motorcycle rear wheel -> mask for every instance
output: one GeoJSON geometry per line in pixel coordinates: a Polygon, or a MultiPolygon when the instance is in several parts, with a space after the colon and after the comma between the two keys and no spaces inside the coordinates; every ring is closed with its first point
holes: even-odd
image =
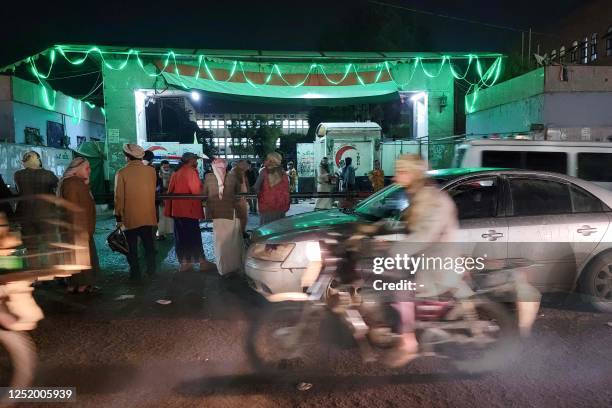
{"type": "Polygon", "coordinates": [[[460,371],[472,374],[482,373],[497,370],[502,368],[512,361],[517,355],[520,342],[520,337],[516,320],[506,308],[498,303],[483,301],[475,304],[477,314],[479,320],[487,320],[499,328],[495,341],[487,347],[483,349],[476,349],[466,350],[454,359],[454,365],[460,371]],[[476,356],[472,355],[476,352],[476,356]]]}
{"type": "Polygon", "coordinates": [[[306,330],[299,331],[298,324],[303,322],[305,308],[311,306],[303,302],[289,301],[269,304],[250,325],[248,333],[246,351],[252,366],[257,372],[269,374],[277,374],[291,372],[315,371],[325,366],[327,355],[320,338],[320,320],[313,317],[314,321],[307,326],[306,330]]]}

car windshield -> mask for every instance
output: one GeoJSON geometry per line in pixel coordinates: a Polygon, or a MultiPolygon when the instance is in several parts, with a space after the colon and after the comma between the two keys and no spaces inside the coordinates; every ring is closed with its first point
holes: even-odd
{"type": "MultiPolygon", "coordinates": [[[[358,204],[355,209],[355,214],[372,221],[376,221],[384,218],[393,219],[397,219],[402,212],[408,207],[409,203],[408,197],[404,189],[396,184],[392,184],[358,204]]],[[[457,176],[436,176],[432,178],[440,187],[457,176]]]]}

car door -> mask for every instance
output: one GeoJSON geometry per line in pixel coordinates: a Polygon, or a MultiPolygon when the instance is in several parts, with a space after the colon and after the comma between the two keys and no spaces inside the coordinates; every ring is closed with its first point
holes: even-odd
{"type": "Polygon", "coordinates": [[[504,263],[507,256],[508,225],[504,213],[504,206],[501,179],[496,175],[473,177],[450,185],[446,190],[454,201],[457,208],[460,227],[455,239],[464,247],[463,254],[475,257],[484,257],[487,267],[499,267],[504,263]]]}
{"type": "Polygon", "coordinates": [[[576,260],[577,271],[581,270],[597,246],[602,240],[608,230],[610,222],[609,216],[605,213],[606,207],[599,199],[580,187],[574,184],[570,184],[570,191],[572,202],[572,212],[570,229],[571,237],[571,243],[576,260]]]}
{"type": "Polygon", "coordinates": [[[507,215],[509,228],[508,247],[508,257],[525,260],[533,265],[525,269],[528,281],[541,290],[545,291],[570,289],[576,273],[577,260],[572,243],[578,229],[575,225],[577,221],[572,210],[572,201],[569,184],[563,179],[543,176],[523,175],[509,175],[507,179],[510,201],[507,215]]]}

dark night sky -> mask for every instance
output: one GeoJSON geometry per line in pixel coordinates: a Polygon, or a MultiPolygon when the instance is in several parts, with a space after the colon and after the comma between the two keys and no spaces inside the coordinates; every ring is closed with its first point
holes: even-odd
{"type": "MultiPolygon", "coordinates": [[[[48,1],[39,3],[13,0],[10,6],[12,13],[6,13],[0,28],[0,65],[11,63],[55,43],[85,43],[182,48],[273,49],[282,50],[314,50],[323,48],[320,39],[322,34],[347,23],[346,16],[356,7],[386,7],[363,0],[322,0],[214,1],[169,0],[144,2],[131,0],[81,1],[48,1]]],[[[469,1],[379,0],[421,10],[523,29],[531,27],[542,32],[578,4],[580,0],[539,1],[535,0],[473,0],[469,1]]],[[[430,44],[419,51],[494,51],[507,52],[520,41],[520,33],[472,24],[395,9],[393,13],[404,13],[413,17],[429,31],[430,44]]],[[[351,45],[356,51],[360,45],[351,45]]]]}

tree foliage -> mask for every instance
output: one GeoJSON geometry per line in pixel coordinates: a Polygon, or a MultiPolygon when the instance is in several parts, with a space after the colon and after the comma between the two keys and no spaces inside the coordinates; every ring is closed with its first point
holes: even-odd
{"type": "MultiPolygon", "coordinates": [[[[232,146],[241,146],[241,139],[247,139],[247,149],[252,152],[259,158],[263,160],[268,153],[275,151],[276,141],[282,136],[282,130],[280,126],[273,124],[269,124],[267,120],[263,118],[256,118],[256,119],[248,121],[243,128],[237,121],[233,121],[228,127],[232,140],[232,146]]],[[[240,147],[234,153],[243,154],[246,152],[239,153],[240,147]]]]}

